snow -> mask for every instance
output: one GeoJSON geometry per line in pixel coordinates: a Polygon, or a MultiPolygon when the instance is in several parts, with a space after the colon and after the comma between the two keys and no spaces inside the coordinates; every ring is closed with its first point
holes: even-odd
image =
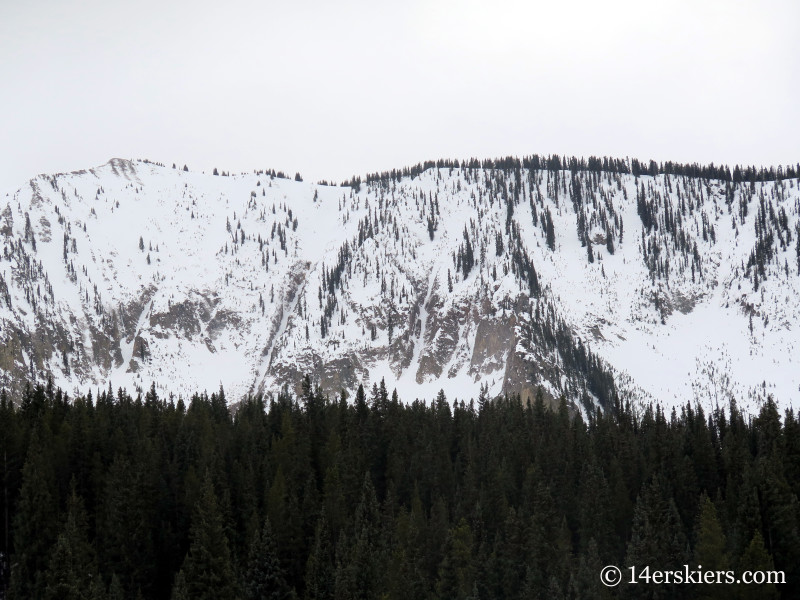
{"type": "MultiPolygon", "coordinates": [[[[23,348],[20,360],[54,376],[56,384],[73,391],[106,384],[145,389],[154,379],[164,390],[184,395],[224,386],[229,398],[282,386],[276,364],[298,371],[353,354],[361,360],[357,377],[369,387],[383,379],[405,399],[432,398],[443,388],[449,399],[477,397],[480,384],[487,384],[492,394],[503,393],[503,364],[473,365],[479,307],[485,300],[493,313],[528,290],[508,271],[508,254],[495,254],[496,235],[509,246],[506,204],[490,173],[432,168],[413,179],[363,185],[361,190],[274,178],[265,173],[218,176],[175,170],[145,162],[115,159],[90,171],[40,177],[0,200],[0,213],[8,206],[13,214],[13,234],[0,240],[8,248],[25,238],[25,214],[29,215],[37,246],[22,242],[27,255],[42,263],[42,278],[26,281],[17,257],[0,259],[0,272],[8,284],[14,308],[0,307],[0,339],[15,325],[34,339],[48,329],[53,351],[36,358],[23,348]],[[328,295],[322,272],[331,273],[346,242],[350,252],[324,339],[320,330],[328,295]],[[476,266],[465,279],[453,262],[467,228],[475,246],[476,266]],[[36,310],[27,297],[46,282],[52,287],[53,302],[38,300],[36,310]],[[112,338],[110,355],[98,361],[98,331],[112,338]],[[428,230],[432,199],[439,204],[438,227],[431,241],[428,230]],[[359,224],[372,219],[374,234],[358,245],[359,224]],[[420,371],[423,362],[442,359],[440,376],[420,371]],[[144,359],[133,355],[136,336],[145,340],[150,354],[144,359]],[[71,341],[69,373],[62,363],[65,340],[71,341]],[[392,345],[387,327],[392,318],[392,345]]],[[[593,245],[593,264],[576,232],[576,211],[561,181],[571,173],[537,173],[533,186],[526,170],[512,221],[537,272],[544,294],[579,338],[612,367],[625,394],[673,407],[691,400],[710,406],[726,403],[731,394],[752,411],[769,394],[789,407],[800,391],[799,354],[800,282],[793,253],[795,240],[778,250],[757,292],[743,270],[756,241],[754,223],[760,196],[786,210],[793,233],[800,227],[800,187],[796,180],[739,186],[729,210],[723,185],[679,178],[600,175],[598,196],[585,201],[590,240],[606,235],[595,218],[604,211],[622,218],[625,234],[612,255],[601,242],[593,245]],[[643,225],[636,208],[637,185],[646,185],[675,206],[688,197],[704,201],[682,217],[698,244],[704,276],[693,280],[672,247],[670,279],[652,279],[640,249],[643,225]],[[538,219],[550,208],[556,234],[556,251],[547,248],[541,224],[534,225],[529,199],[541,196],[538,219]],[[716,242],[699,237],[704,220],[715,227],[716,242]],[[661,314],[652,303],[657,293],[671,308],[661,314]],[[741,198],[750,198],[747,218],[736,214],[741,198]]],[[[530,360],[543,360],[541,351],[513,346],[530,360]]],[[[538,381],[549,392],[557,396],[562,382],[538,381]]],[[[519,323],[528,323],[532,316],[522,311],[519,323]]],[[[559,357],[544,357],[557,366],[559,357]]]]}

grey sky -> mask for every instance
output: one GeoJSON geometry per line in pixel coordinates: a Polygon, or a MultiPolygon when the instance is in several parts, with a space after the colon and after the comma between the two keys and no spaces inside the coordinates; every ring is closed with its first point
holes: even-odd
{"type": "Polygon", "coordinates": [[[174,1],[50,0],[29,3],[0,0],[0,190],[19,185],[36,173],[65,171],[98,165],[117,155],[190,165],[190,169],[243,171],[268,167],[338,181],[353,174],[400,167],[430,158],[540,154],[610,155],[694,162],[781,164],[800,162],[800,35],[800,3],[795,0],[547,1],[410,0],[405,2],[304,0],[293,2],[178,0],[174,1]]]}

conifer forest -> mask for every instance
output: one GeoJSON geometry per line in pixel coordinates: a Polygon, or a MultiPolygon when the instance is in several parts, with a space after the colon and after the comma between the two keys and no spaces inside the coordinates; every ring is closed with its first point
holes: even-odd
{"type": "Polygon", "coordinates": [[[0,408],[3,472],[1,553],[4,597],[57,599],[195,599],[210,598],[389,599],[800,598],[800,510],[800,420],[791,408],[782,413],[770,399],[750,418],[731,403],[708,412],[689,404],[666,413],[658,404],[640,410],[620,401],[582,417],[564,401],[551,411],[540,396],[528,404],[516,396],[452,400],[442,392],[434,399],[412,401],[382,384],[331,397],[305,379],[300,394],[258,395],[229,406],[224,393],[196,394],[188,401],[158,395],[155,384],[143,395],[110,389],[72,398],[50,384],[28,385],[18,399],[3,391],[0,408]],[[762,585],[639,584],[605,588],[598,576],[605,565],[681,569],[685,563],[706,569],[784,571],[786,583],[762,585]]]}

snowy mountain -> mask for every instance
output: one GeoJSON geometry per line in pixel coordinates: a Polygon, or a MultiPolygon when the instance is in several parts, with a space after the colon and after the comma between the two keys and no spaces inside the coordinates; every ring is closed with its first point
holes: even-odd
{"type": "Polygon", "coordinates": [[[139,161],[115,159],[96,169],[36,178],[0,201],[0,373],[4,387],[18,388],[26,378],[48,376],[69,391],[109,385],[148,388],[153,381],[165,391],[186,394],[223,385],[229,398],[298,385],[305,372],[331,393],[384,380],[407,400],[432,397],[442,388],[450,399],[515,391],[532,398],[540,388],[547,399],[564,394],[580,406],[607,405],[615,396],[674,405],[695,399],[709,406],[735,396],[740,404],[753,405],[770,394],[787,406],[800,391],[800,188],[795,170],[734,170],[607,159],[534,158],[432,163],[334,186],[291,180],[273,172],[215,176],[139,161]]]}

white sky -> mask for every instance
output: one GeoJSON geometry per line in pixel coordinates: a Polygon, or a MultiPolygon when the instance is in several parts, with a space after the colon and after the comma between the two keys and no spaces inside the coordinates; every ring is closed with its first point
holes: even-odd
{"type": "Polygon", "coordinates": [[[352,175],[410,165],[429,158],[545,154],[634,156],[645,159],[730,163],[783,164],[800,162],[800,3],[796,0],[606,0],[510,0],[300,1],[192,0],[121,2],[114,0],[0,0],[0,191],[18,186],[37,173],[68,171],[102,164],[112,157],[147,158],[168,164],[188,164],[191,170],[270,168],[338,181],[352,175]]]}

